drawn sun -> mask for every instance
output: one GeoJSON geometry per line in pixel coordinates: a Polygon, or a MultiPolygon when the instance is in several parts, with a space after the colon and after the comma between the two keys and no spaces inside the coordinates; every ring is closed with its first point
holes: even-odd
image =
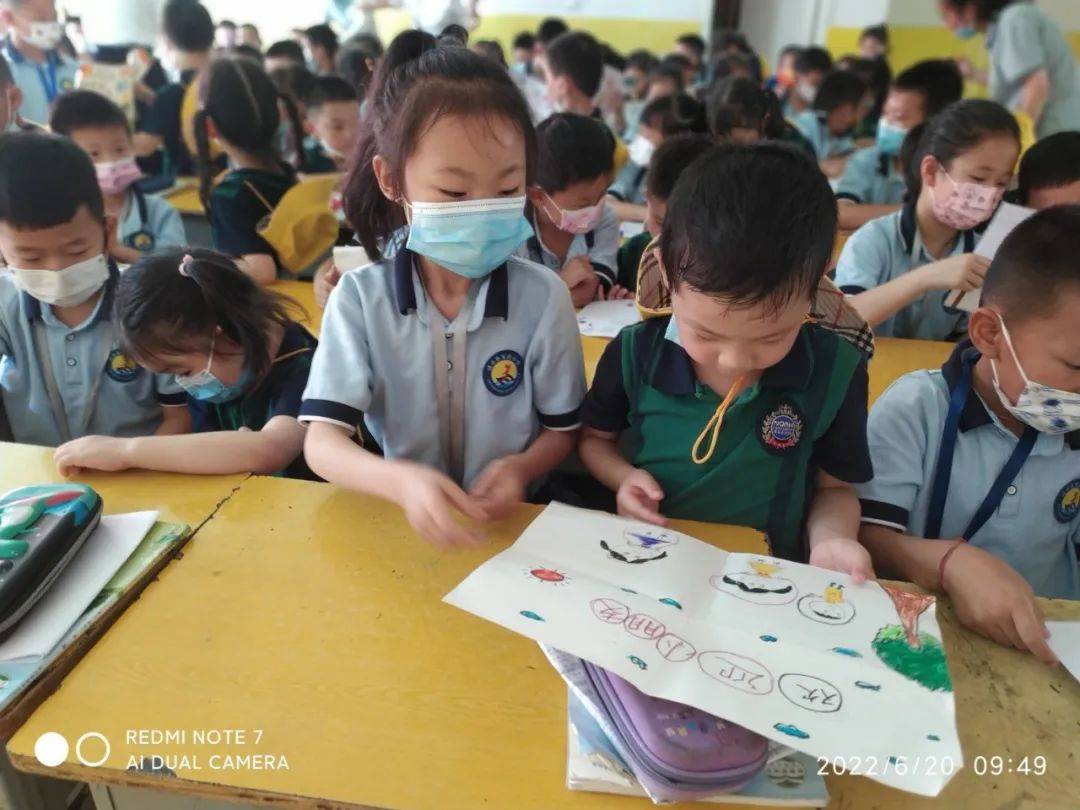
{"type": "Polygon", "coordinates": [[[538,567],[526,570],[527,574],[540,582],[549,583],[555,586],[559,586],[567,584],[570,580],[565,574],[556,570],[542,567],[538,567]]]}

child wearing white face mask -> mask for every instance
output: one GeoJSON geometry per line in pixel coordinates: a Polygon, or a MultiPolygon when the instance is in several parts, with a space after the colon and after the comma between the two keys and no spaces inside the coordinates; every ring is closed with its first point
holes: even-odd
{"type": "Polygon", "coordinates": [[[49,106],[61,92],[73,88],[78,64],[56,49],[63,36],[63,27],[57,20],[54,0],[1,0],[0,5],[0,22],[9,34],[1,49],[22,94],[21,113],[30,121],[41,124],[48,120],[49,106]]]}
{"type": "Polygon", "coordinates": [[[878,572],[948,593],[963,624],[1003,644],[1027,650],[1044,660],[1053,661],[1042,616],[1034,596],[1080,599],[1076,554],[1080,527],[1080,323],[1074,315],[1080,305],[1080,206],[1060,206],[1041,211],[1017,227],[1003,242],[987,272],[980,307],[971,315],[967,336],[939,372],[919,371],[901,378],[876,402],[867,425],[875,478],[860,487],[863,526],[860,539],[870,549],[878,572]]]}
{"type": "Polygon", "coordinates": [[[867,222],[845,244],[836,267],[836,285],[851,296],[850,303],[880,336],[942,340],[964,333],[966,314],[947,305],[951,290],[971,291],[980,287],[989,261],[972,253],[977,239],[975,229],[990,219],[1011,179],[1020,148],[1019,131],[1014,116],[995,102],[975,99],[953,103],[908,138],[919,138],[915,153],[904,170],[908,203],[899,211],[867,222]]]}
{"type": "Polygon", "coordinates": [[[119,274],[104,254],[115,227],[106,217],[92,162],[78,147],[63,137],[34,133],[0,134],[0,251],[9,271],[0,276],[0,391],[15,441],[51,446],[91,433],[123,437],[186,432],[191,424],[182,392],[172,379],[153,375],[141,368],[120,348],[112,317],[112,297],[119,274]]]}
{"type": "Polygon", "coordinates": [[[517,255],[544,265],[557,272],[569,288],[574,305],[580,308],[595,298],[628,297],[629,293],[616,286],[616,267],[620,234],[618,216],[603,200],[613,172],[612,137],[606,126],[598,119],[567,113],[559,113],[549,117],[537,128],[538,156],[535,184],[526,191],[531,208],[527,213],[535,231],[517,251],[517,255]]]}
{"type": "Polygon", "coordinates": [[[50,121],[51,131],[68,137],[91,157],[104,198],[106,215],[117,222],[116,237],[109,246],[109,256],[121,264],[130,264],[138,260],[142,255],[160,247],[185,245],[186,240],[181,217],[169,202],[161,197],[146,195],[134,184],[143,176],[135,160],[130,129],[122,110],[110,100],[94,92],[80,90],[62,94],[53,105],[50,121]]]}

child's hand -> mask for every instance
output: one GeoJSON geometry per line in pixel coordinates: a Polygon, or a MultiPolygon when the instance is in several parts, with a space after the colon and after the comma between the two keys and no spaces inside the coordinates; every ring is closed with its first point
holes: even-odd
{"type": "Polygon", "coordinates": [[[313,280],[315,300],[320,309],[325,309],[329,295],[340,280],[342,273],[332,262],[332,259],[328,261],[328,265],[318,271],[313,280]]]}
{"type": "Polygon", "coordinates": [[[967,292],[981,287],[989,264],[989,259],[972,253],[968,253],[948,258],[926,265],[922,269],[929,289],[960,290],[967,292]]]}
{"type": "Polygon", "coordinates": [[[449,478],[440,472],[421,465],[408,463],[406,474],[402,476],[403,485],[398,499],[412,528],[424,539],[441,549],[476,547],[484,544],[484,536],[478,531],[461,526],[452,518],[455,510],[474,520],[482,521],[489,519],[486,511],[449,478]]]}
{"type": "Polygon", "coordinates": [[[499,519],[505,516],[518,504],[523,503],[528,482],[524,477],[512,457],[504,457],[491,462],[473,482],[469,495],[479,502],[491,518],[499,519]]]}
{"type": "Polygon", "coordinates": [[[838,537],[819,541],[812,546],[809,561],[810,565],[849,574],[856,584],[875,578],[870,554],[864,546],[855,539],[838,537]]]}
{"type": "Polygon", "coordinates": [[[588,260],[585,256],[577,256],[565,264],[559,274],[570,291],[573,304],[576,308],[581,308],[593,300],[596,296],[600,284],[599,279],[588,260]]]}
{"type": "Polygon", "coordinates": [[[597,297],[601,300],[622,300],[634,298],[634,293],[621,285],[615,284],[606,293],[602,285],[599,289],[597,297]]]}
{"type": "Polygon", "coordinates": [[[665,496],[662,489],[653,476],[641,469],[636,469],[624,478],[616,494],[616,500],[618,514],[662,526],[666,525],[667,521],[659,511],[659,505],[665,496]]]}
{"type": "Polygon", "coordinates": [[[85,469],[108,471],[118,471],[126,469],[131,465],[128,456],[129,441],[106,436],[86,436],[65,443],[54,450],[54,461],[60,474],[65,477],[70,477],[85,469]]]}
{"type": "Polygon", "coordinates": [[[1031,587],[1010,565],[991,553],[965,542],[946,562],[942,586],[953,601],[958,618],[967,627],[1003,645],[1029,651],[1047,664],[1058,661],[1046,642],[1049,633],[1031,587]]]}

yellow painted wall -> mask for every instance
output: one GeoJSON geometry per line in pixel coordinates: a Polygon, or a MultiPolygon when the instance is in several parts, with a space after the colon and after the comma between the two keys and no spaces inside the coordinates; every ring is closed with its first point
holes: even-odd
{"type": "MultiPolygon", "coordinates": [[[[623,54],[639,48],[645,48],[660,55],[673,51],[676,38],[684,33],[701,31],[701,20],[662,20],[573,16],[562,16],[571,29],[588,31],[623,54]]],[[[482,16],[479,25],[471,34],[471,39],[495,39],[503,45],[509,59],[512,40],[522,30],[534,32],[546,15],[495,14],[482,16]]],[[[388,43],[392,37],[409,26],[410,17],[402,11],[385,10],[377,13],[376,24],[381,38],[388,43]]]]}
{"type": "MultiPolygon", "coordinates": [[[[969,40],[961,40],[942,26],[897,26],[889,25],[889,33],[891,50],[889,60],[894,74],[919,61],[926,59],[967,56],[977,68],[985,69],[989,63],[983,35],[979,35],[969,40]]],[[[861,28],[833,27],[828,30],[826,37],[826,46],[835,58],[858,51],[857,44],[861,28]]],[[[1080,60],[1080,31],[1065,33],[1080,60]]],[[[985,96],[985,88],[968,83],[965,96],[985,96]]]]}

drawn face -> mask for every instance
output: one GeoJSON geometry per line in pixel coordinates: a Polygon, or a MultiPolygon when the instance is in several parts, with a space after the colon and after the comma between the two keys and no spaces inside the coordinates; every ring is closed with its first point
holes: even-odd
{"type": "Polygon", "coordinates": [[[639,564],[662,559],[668,555],[668,550],[678,543],[677,537],[658,529],[625,530],[620,540],[601,541],[601,546],[613,559],[632,564],[639,564]]]}
{"type": "Polygon", "coordinates": [[[797,588],[792,581],[784,577],[766,576],[752,572],[739,572],[737,573],[713,576],[710,580],[712,587],[721,592],[755,604],[768,605],[777,605],[790,603],[797,597],[797,588]]]}
{"type": "Polygon", "coordinates": [[[855,614],[854,605],[848,601],[831,601],[827,597],[814,594],[808,594],[799,599],[797,606],[798,610],[804,617],[823,624],[832,625],[842,625],[851,621],[855,614]]]}

